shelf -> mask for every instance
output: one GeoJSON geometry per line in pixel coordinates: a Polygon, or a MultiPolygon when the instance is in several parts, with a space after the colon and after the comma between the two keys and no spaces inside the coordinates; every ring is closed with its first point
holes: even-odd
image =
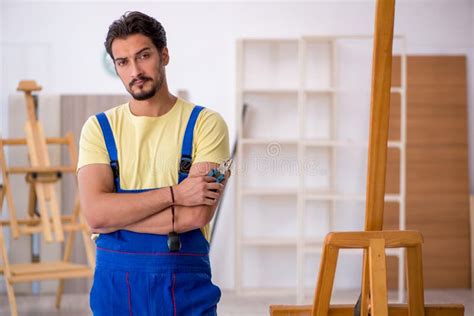
{"type": "Polygon", "coordinates": [[[304,245],[302,248],[302,252],[305,254],[322,254],[322,250],[324,246],[324,237],[318,238],[318,239],[314,237],[306,237],[304,241],[304,245]]]}
{"type": "MultiPolygon", "coordinates": [[[[303,247],[302,252],[307,255],[315,254],[317,255],[321,255],[323,251],[324,243],[324,238],[322,238],[320,242],[313,245],[305,246],[303,247]]],[[[401,253],[400,249],[386,249],[385,252],[387,257],[400,257],[401,253]]],[[[352,251],[354,252],[345,251],[343,255],[348,255],[361,256],[362,254],[363,253],[357,252],[352,251]]]]}
{"type": "Polygon", "coordinates": [[[398,194],[385,194],[385,196],[384,200],[387,202],[396,202],[400,203],[401,201],[401,196],[398,194]]]}
{"type": "MultiPolygon", "coordinates": [[[[347,193],[327,192],[315,191],[307,191],[303,193],[305,200],[310,201],[365,201],[365,195],[361,194],[347,193]]],[[[271,196],[276,195],[280,196],[284,195],[295,196],[298,194],[298,188],[248,188],[242,190],[242,195],[249,196],[271,196]]],[[[400,194],[385,194],[385,202],[400,202],[400,194]]]]}
{"type": "Polygon", "coordinates": [[[303,144],[308,147],[367,147],[367,143],[365,142],[359,141],[345,140],[325,140],[321,139],[323,140],[305,140],[304,139],[303,144]]]}
{"type": "MultiPolygon", "coordinates": [[[[258,94],[296,94],[300,91],[296,88],[245,88],[241,91],[245,94],[249,94],[251,93],[258,94]]],[[[308,94],[331,93],[335,93],[339,91],[344,91],[337,88],[331,88],[327,88],[305,89],[304,88],[303,92],[308,94]]],[[[390,93],[401,93],[405,91],[405,89],[398,87],[394,87],[390,88],[390,93]]],[[[371,91],[364,91],[368,93],[371,91]]]]}
{"type": "MultiPolygon", "coordinates": [[[[345,36],[311,36],[288,39],[252,39],[240,41],[237,53],[237,110],[241,112],[241,103],[247,103],[251,108],[249,120],[238,122],[239,157],[243,163],[252,162],[255,157],[269,157],[269,171],[265,173],[265,178],[252,170],[239,178],[236,201],[236,271],[235,280],[237,292],[244,295],[294,295],[300,297],[309,290],[307,264],[316,260],[322,256],[326,232],[342,230],[360,230],[363,224],[357,214],[364,209],[366,196],[358,181],[368,153],[368,134],[363,132],[369,113],[371,90],[358,72],[364,76],[368,68],[356,67],[347,71],[347,62],[355,62],[363,56],[374,36],[345,36]],[[253,260],[243,256],[243,252],[260,258],[277,269],[282,265],[295,266],[297,279],[294,287],[292,281],[283,283],[272,280],[277,273],[266,268],[262,271],[270,274],[257,280],[243,273],[242,266],[255,264],[253,260]],[[309,161],[325,172],[312,175],[301,171],[301,164],[309,161]],[[248,214],[254,214],[252,226],[248,226],[248,214]],[[270,155],[270,149],[276,149],[278,155],[270,155]],[[291,173],[284,173],[283,167],[288,167],[291,173]],[[337,215],[344,214],[349,218],[341,218],[337,215]]],[[[401,73],[400,82],[390,88],[391,96],[400,101],[399,122],[406,121],[406,78],[406,68],[401,73]]],[[[405,173],[406,141],[395,138],[388,141],[387,146],[392,153],[399,157],[401,182],[405,173]]],[[[398,203],[400,219],[405,217],[404,194],[385,194],[384,201],[398,203]]],[[[385,255],[399,258],[398,263],[403,271],[403,251],[396,249],[388,249],[385,255]]],[[[358,261],[363,252],[358,250],[345,250],[342,255],[349,255],[351,261],[358,261]]],[[[400,125],[399,135],[403,135],[405,126],[400,125]]],[[[397,277],[403,286],[403,272],[397,277]]],[[[406,67],[406,61],[399,66],[406,67]]]]}
{"type": "Polygon", "coordinates": [[[330,193],[306,193],[305,195],[305,199],[308,200],[322,200],[343,201],[363,201],[365,200],[365,196],[360,194],[352,194],[330,193]]]}
{"type": "MultiPolygon", "coordinates": [[[[321,139],[323,140],[305,140],[304,139],[303,144],[308,147],[363,147],[368,147],[368,142],[349,140],[325,140],[321,139]]],[[[401,148],[403,144],[399,141],[388,141],[387,145],[389,149],[390,148],[401,148]]]]}
{"type": "MultiPolygon", "coordinates": [[[[303,193],[305,200],[349,201],[365,201],[366,196],[363,194],[347,193],[343,193],[319,191],[307,191],[303,193]]],[[[275,196],[273,195],[282,196],[284,195],[295,196],[299,193],[297,188],[272,188],[267,187],[267,188],[243,188],[241,194],[247,196],[275,196]]],[[[399,194],[385,194],[385,202],[400,202],[401,198],[399,194]]]]}
{"type": "Polygon", "coordinates": [[[297,145],[299,140],[295,139],[273,139],[253,138],[243,138],[240,140],[242,144],[247,145],[245,144],[260,145],[276,144],[287,145],[297,145]]]}
{"type": "Polygon", "coordinates": [[[247,237],[241,240],[241,244],[245,246],[250,246],[271,247],[281,247],[279,246],[296,247],[297,242],[295,238],[283,238],[263,237],[247,237]]]}
{"type": "MultiPolygon", "coordinates": [[[[241,91],[245,94],[298,94],[300,91],[296,88],[245,88],[241,91]]],[[[319,88],[311,89],[313,88],[305,89],[303,91],[304,93],[309,94],[319,94],[334,93],[338,91],[336,88],[332,88],[328,87],[326,88],[319,88]]]]}
{"type": "Polygon", "coordinates": [[[241,40],[244,44],[247,43],[267,43],[274,44],[289,43],[297,45],[299,40],[300,39],[294,38],[246,38],[241,40]]]}
{"type": "Polygon", "coordinates": [[[243,188],[242,191],[242,195],[251,196],[271,196],[276,195],[280,196],[285,195],[292,195],[296,196],[298,192],[298,188],[243,188]]]}
{"type": "Polygon", "coordinates": [[[400,93],[400,94],[405,91],[404,88],[398,87],[391,87],[391,93],[400,93]]]}
{"type": "Polygon", "coordinates": [[[397,148],[401,149],[402,147],[402,142],[400,141],[388,141],[388,145],[387,143],[388,148],[397,148]]]}
{"type": "MultiPolygon", "coordinates": [[[[352,194],[332,192],[326,192],[308,191],[304,193],[306,200],[311,200],[334,201],[365,201],[366,196],[362,194],[352,194]]],[[[400,195],[396,194],[385,194],[385,202],[400,202],[400,195]]]]}
{"type": "MultiPolygon", "coordinates": [[[[333,35],[329,36],[323,35],[306,35],[302,37],[303,40],[307,42],[322,42],[320,41],[326,42],[332,40],[332,41],[337,40],[350,40],[354,39],[369,40],[373,41],[373,35],[361,34],[355,34],[351,35],[333,35]]],[[[405,35],[401,35],[393,34],[393,39],[401,40],[405,39],[405,35]]]]}
{"type": "Polygon", "coordinates": [[[314,246],[308,246],[303,248],[302,251],[305,254],[322,254],[322,246],[323,248],[322,244],[320,247],[314,246]]]}
{"type": "MultiPolygon", "coordinates": [[[[356,91],[352,89],[345,89],[341,87],[337,88],[336,87],[332,88],[327,87],[329,88],[306,89],[305,88],[304,92],[311,93],[319,93],[323,92],[324,93],[345,92],[345,93],[352,92],[362,93],[366,94],[370,94],[370,90],[364,89],[359,89],[356,91]]],[[[405,92],[405,89],[401,87],[391,87],[390,92],[393,93],[398,93],[400,94],[405,92]]]]}
{"type": "MultiPolygon", "coordinates": [[[[308,253],[318,252],[318,253],[322,251],[322,247],[324,246],[324,237],[320,239],[310,238],[306,238],[306,242],[304,247],[303,248],[303,252],[308,253]]],[[[386,248],[386,255],[389,256],[398,256],[403,249],[403,248],[398,249],[396,248],[386,248]]],[[[360,253],[353,251],[351,252],[346,252],[347,255],[356,255],[360,253]]],[[[357,249],[353,249],[351,250],[355,250],[357,249]]]]}
{"type": "Polygon", "coordinates": [[[294,88],[246,88],[241,91],[245,94],[295,94],[295,96],[298,92],[298,89],[294,88]]]}
{"type": "MultiPolygon", "coordinates": [[[[309,140],[287,139],[275,139],[253,138],[243,138],[240,140],[242,144],[263,145],[267,145],[271,143],[276,143],[284,145],[297,145],[300,143],[307,147],[359,147],[363,148],[368,146],[367,142],[350,140],[327,140],[323,139],[319,140],[309,140]]],[[[403,144],[399,141],[388,141],[387,145],[389,149],[390,148],[401,148],[403,144]]]]}
{"type": "Polygon", "coordinates": [[[332,88],[328,87],[326,88],[309,89],[305,89],[304,92],[307,94],[322,94],[333,93],[337,92],[337,90],[336,88],[332,88]]]}

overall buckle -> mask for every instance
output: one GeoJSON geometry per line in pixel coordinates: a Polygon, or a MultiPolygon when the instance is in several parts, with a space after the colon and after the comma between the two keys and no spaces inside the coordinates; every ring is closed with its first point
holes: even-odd
{"type": "Polygon", "coordinates": [[[180,173],[184,173],[188,174],[190,170],[192,163],[192,157],[190,156],[182,156],[180,162],[180,173]]]}
{"type": "Polygon", "coordinates": [[[118,161],[111,161],[110,164],[111,167],[113,172],[114,178],[118,178],[119,176],[119,165],[118,161]]]}

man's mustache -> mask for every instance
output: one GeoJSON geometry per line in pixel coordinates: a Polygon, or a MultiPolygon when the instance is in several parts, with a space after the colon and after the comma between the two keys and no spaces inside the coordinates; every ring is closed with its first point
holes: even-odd
{"type": "Polygon", "coordinates": [[[137,81],[141,81],[145,82],[151,80],[151,78],[147,77],[146,77],[142,76],[144,77],[140,77],[133,79],[129,84],[130,89],[137,81]]]}

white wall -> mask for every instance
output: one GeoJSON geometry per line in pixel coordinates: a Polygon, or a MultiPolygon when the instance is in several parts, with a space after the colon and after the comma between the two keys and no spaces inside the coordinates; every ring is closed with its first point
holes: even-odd
{"type": "MultiPolygon", "coordinates": [[[[3,80],[4,72],[2,59],[3,61],[3,49],[1,49],[2,45],[0,48],[0,138],[6,130],[6,119],[3,94],[3,80]]],[[[4,277],[0,277],[0,293],[5,293],[5,284],[3,278],[4,277]]],[[[0,45],[3,43],[3,25],[4,24],[0,23],[0,45]]],[[[0,20],[3,16],[3,9],[4,3],[0,1],[0,20]]],[[[0,218],[4,219],[6,211],[5,213],[1,214],[0,218]]],[[[0,174],[0,184],[2,181],[2,177],[0,174]]],[[[6,239],[8,243],[10,239],[6,239]]]]}
{"type": "Polygon", "coordinates": [[[1,23],[3,19],[4,13],[3,14],[4,8],[4,2],[0,1],[0,57],[0,135],[7,130],[6,123],[6,115],[4,115],[6,109],[5,104],[5,102],[3,90],[4,84],[4,79],[3,46],[3,33],[4,35],[3,27],[3,23],[1,23]]]}
{"type": "MultiPolygon", "coordinates": [[[[220,112],[228,123],[233,142],[235,134],[235,40],[242,37],[294,37],[302,35],[369,34],[373,33],[374,1],[341,1],[271,2],[267,1],[251,2],[210,2],[182,1],[178,3],[170,2],[143,2],[137,3],[106,1],[36,1],[6,1],[0,16],[0,35],[3,39],[0,54],[1,66],[0,89],[0,109],[2,133],[8,130],[5,120],[7,94],[13,94],[18,80],[28,78],[35,79],[44,86],[44,93],[123,93],[124,89],[119,80],[108,75],[102,68],[103,41],[109,24],[127,10],[141,10],[155,17],[163,23],[168,33],[171,62],[167,70],[170,87],[174,90],[188,89],[192,101],[202,103],[220,112]]],[[[408,54],[464,54],[469,56],[470,77],[470,131],[471,193],[474,189],[472,107],[474,96],[472,69],[474,52],[474,10],[472,0],[436,0],[429,1],[401,0],[397,2],[395,34],[406,35],[408,54]]],[[[231,185],[217,233],[218,241],[213,245],[214,280],[224,288],[231,288],[233,284],[233,197],[231,185]]]]}
{"type": "MultiPolygon", "coordinates": [[[[470,185],[470,192],[472,196],[474,193],[474,1],[471,1],[471,32],[470,36],[471,40],[471,52],[468,65],[468,72],[469,102],[468,113],[469,123],[468,127],[469,135],[469,165],[470,169],[469,173],[470,185]]],[[[472,244],[474,241],[471,240],[472,244]]],[[[471,229],[474,229],[472,226],[471,229]]]]}

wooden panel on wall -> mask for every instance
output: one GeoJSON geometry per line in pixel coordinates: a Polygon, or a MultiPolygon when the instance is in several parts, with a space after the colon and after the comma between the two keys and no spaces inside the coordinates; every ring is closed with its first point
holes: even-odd
{"type": "MultiPolygon", "coordinates": [[[[384,230],[400,230],[399,221],[399,202],[385,202],[384,211],[384,230]]],[[[391,289],[397,289],[398,285],[398,258],[393,256],[387,256],[387,286],[391,289]]]]}
{"type": "MultiPolygon", "coordinates": [[[[126,95],[61,95],[61,132],[63,136],[68,131],[73,131],[77,147],[79,144],[79,139],[82,126],[89,116],[96,114],[124,103],[128,101],[130,97],[126,95]]],[[[72,210],[72,205],[74,200],[75,188],[75,176],[64,176],[64,182],[62,188],[62,194],[63,206],[65,210],[72,210]]],[[[67,280],[65,283],[65,293],[84,293],[89,291],[90,285],[86,279],[78,279],[76,280],[67,280]]],[[[86,257],[84,247],[81,239],[77,234],[72,261],[80,263],[86,263],[86,257]]],[[[61,157],[68,157],[65,147],[61,157]]],[[[70,163],[66,159],[63,163],[70,163]]]]}
{"type": "Polygon", "coordinates": [[[400,150],[397,148],[388,148],[387,153],[387,162],[386,187],[385,189],[387,194],[400,194],[400,150]]]}
{"type": "Polygon", "coordinates": [[[401,116],[401,97],[399,93],[392,93],[391,95],[390,108],[390,113],[389,132],[388,137],[389,141],[399,141],[401,138],[400,132],[401,116]]]}
{"type": "MultiPolygon", "coordinates": [[[[467,134],[467,103],[466,58],[462,56],[409,56],[407,62],[407,177],[406,181],[407,191],[406,208],[407,229],[419,230],[424,236],[423,256],[425,288],[467,288],[471,286],[470,232],[469,221],[469,196],[467,134]]],[[[397,172],[393,169],[396,164],[389,162],[395,158],[389,155],[387,168],[387,192],[392,190],[398,180],[393,175],[397,172]]],[[[398,217],[393,216],[393,211],[389,207],[385,219],[385,228],[396,228],[398,217]]],[[[391,111],[391,136],[395,133],[395,126],[399,126],[397,105],[391,111]]],[[[399,67],[394,67],[394,78],[399,78],[399,67]]],[[[395,265],[391,264],[389,273],[395,274],[395,265]]],[[[394,58],[394,65],[399,65],[399,58],[394,58]]],[[[397,104],[397,100],[392,97],[392,103],[397,104]]]]}
{"type": "Polygon", "coordinates": [[[471,233],[470,231],[471,237],[471,249],[471,289],[474,283],[474,243],[472,242],[474,239],[474,230],[473,232],[474,226],[474,195],[470,195],[470,223],[471,233]]]}

